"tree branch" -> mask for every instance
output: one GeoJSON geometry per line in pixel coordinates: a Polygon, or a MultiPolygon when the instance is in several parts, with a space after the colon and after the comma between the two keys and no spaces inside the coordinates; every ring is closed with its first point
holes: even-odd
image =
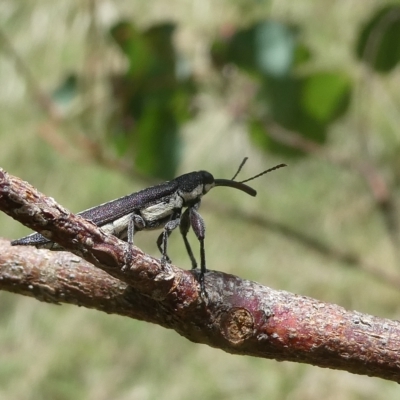
{"type": "Polygon", "coordinates": [[[195,272],[182,270],[174,266],[163,267],[159,261],[134,248],[131,255],[132,265],[124,269],[129,247],[115,237],[107,235],[92,223],[70,213],[50,198],[44,196],[26,183],[0,169],[0,209],[26,225],[40,232],[96,266],[91,265],[67,253],[23,247],[10,247],[7,242],[0,241],[0,289],[31,296],[43,301],[76,304],[159,324],[172,329],[193,342],[204,343],[231,353],[307,363],[400,382],[400,323],[346,310],[336,305],[323,303],[310,298],[268,288],[232,275],[211,271],[205,277],[207,297],[201,298],[195,272]]]}

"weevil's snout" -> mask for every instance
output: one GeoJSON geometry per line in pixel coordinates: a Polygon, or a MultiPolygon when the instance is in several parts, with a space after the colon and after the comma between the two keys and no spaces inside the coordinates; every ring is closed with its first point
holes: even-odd
{"type": "Polygon", "coordinates": [[[254,197],[258,193],[254,189],[240,182],[224,179],[215,179],[214,184],[216,186],[222,186],[231,187],[242,191],[254,197]]]}

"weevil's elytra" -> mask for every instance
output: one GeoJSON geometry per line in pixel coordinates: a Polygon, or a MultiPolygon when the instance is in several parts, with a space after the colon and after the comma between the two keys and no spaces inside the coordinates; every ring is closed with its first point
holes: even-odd
{"type": "MultiPolygon", "coordinates": [[[[168,236],[179,226],[187,252],[190,258],[193,269],[197,268],[197,263],[187,238],[191,226],[200,244],[200,268],[199,281],[202,294],[205,294],[204,281],[204,276],[206,269],[204,241],[205,237],[205,226],[204,221],[198,211],[202,197],[215,187],[222,186],[238,189],[252,196],[256,196],[256,190],[244,184],[276,169],[286,166],[285,164],[280,164],[243,181],[235,181],[247,159],[245,157],[232,179],[214,179],[213,175],[206,171],[191,172],[180,176],[170,181],[159,184],[108,202],[78,213],[82,217],[93,222],[107,232],[133,245],[133,237],[136,232],[144,230],[164,229],[156,241],[162,256],[160,261],[164,264],[170,261],[167,252],[168,236]]],[[[38,248],[49,248],[53,250],[64,250],[63,248],[38,233],[34,233],[28,236],[12,241],[11,245],[32,245],[38,248]]]]}

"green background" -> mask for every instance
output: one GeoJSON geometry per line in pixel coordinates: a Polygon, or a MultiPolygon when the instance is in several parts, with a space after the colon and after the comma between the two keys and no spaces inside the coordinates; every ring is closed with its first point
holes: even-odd
{"type": "MultiPolygon", "coordinates": [[[[244,179],[283,161],[290,165],[251,183],[258,192],[256,199],[226,188],[213,189],[204,199],[201,210],[207,226],[206,245],[208,268],[228,272],[273,287],[341,305],[345,308],[393,319],[400,318],[400,293],[390,280],[381,280],[361,267],[367,263],[386,273],[399,274],[397,230],[387,224],[367,185],[356,169],[331,160],[344,159],[374,165],[389,185],[396,207],[399,199],[400,75],[396,50],[397,30],[385,42],[385,51],[375,66],[361,57],[368,24],[384,5],[400,5],[382,0],[292,1],[221,0],[121,1],[74,2],[42,0],[36,2],[3,0],[0,4],[0,167],[26,180],[73,211],[79,211],[145,187],[158,180],[202,168],[221,178],[230,178],[245,155],[250,158],[241,174],[244,179]],[[324,153],[308,154],[276,144],[265,136],[264,120],[272,131],[276,124],[320,144],[324,153]],[[170,63],[158,49],[171,48],[171,41],[148,47],[149,40],[167,39],[172,33],[170,25],[161,25],[166,36],[152,36],[151,27],[173,22],[173,47],[186,61],[177,62],[185,79],[175,81],[169,68],[161,72],[156,68],[170,63]],[[126,20],[136,26],[129,36],[139,38],[130,49],[138,62],[130,64],[126,48],[116,43],[111,28],[126,20]],[[333,252],[328,256],[290,234],[295,231],[319,241],[333,252]],[[256,47],[260,36],[279,39],[276,52],[256,47]],[[57,105],[57,116],[51,115],[38,96],[38,87],[57,105]],[[336,254],[341,251],[355,253],[363,263],[341,263],[336,254]],[[124,80],[128,93],[109,90],[116,77],[124,80]],[[157,73],[164,73],[166,86],[152,86],[157,73]],[[268,25],[259,30],[259,21],[278,21],[280,25],[268,25]],[[289,228],[289,233],[272,226],[271,221],[289,228]]],[[[9,293],[0,293],[0,398],[11,399],[271,399],[398,399],[400,392],[396,383],[298,364],[230,355],[207,346],[190,343],[174,332],[145,323],[66,305],[53,306],[9,293]]],[[[0,213],[0,236],[12,239],[28,233],[28,229],[0,213]]],[[[172,234],[170,256],[178,267],[191,267],[179,234],[172,234]]],[[[137,234],[136,245],[158,257],[156,245],[157,232],[137,234]]],[[[189,238],[197,251],[194,235],[189,238]]]]}

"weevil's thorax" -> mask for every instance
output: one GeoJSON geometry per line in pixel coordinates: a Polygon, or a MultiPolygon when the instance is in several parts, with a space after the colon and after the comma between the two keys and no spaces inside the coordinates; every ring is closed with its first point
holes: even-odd
{"type": "Polygon", "coordinates": [[[197,203],[201,200],[202,196],[206,194],[209,190],[215,186],[214,177],[209,172],[205,171],[196,171],[198,172],[193,172],[179,176],[176,180],[178,183],[178,195],[182,198],[184,202],[183,206],[188,206],[193,205],[197,203]]]}

